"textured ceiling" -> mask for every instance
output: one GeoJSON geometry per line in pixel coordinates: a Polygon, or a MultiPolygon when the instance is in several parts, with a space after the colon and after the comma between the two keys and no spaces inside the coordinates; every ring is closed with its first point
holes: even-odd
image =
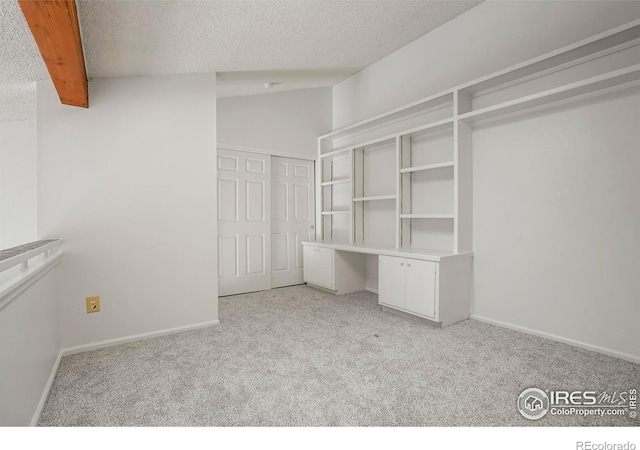
{"type": "MultiPolygon", "coordinates": [[[[79,0],[78,5],[88,77],[96,78],[202,73],[218,72],[218,96],[248,95],[265,92],[261,85],[269,81],[280,82],[271,91],[331,86],[459,15],[479,3],[462,1],[384,1],[370,0],[340,1],[300,0],[279,1],[267,0],[210,0],[206,1],[180,0],[167,1],[147,0],[79,0]]],[[[33,97],[25,87],[27,83],[48,78],[48,74],[16,0],[0,0],[0,100],[12,96],[14,109],[20,95],[25,95],[25,102],[31,105],[33,97]]],[[[4,116],[8,104],[3,101],[0,105],[0,117],[4,116]]]]}
{"type": "Polygon", "coordinates": [[[260,92],[265,81],[282,81],[276,89],[291,89],[330,86],[369,65],[469,9],[477,3],[453,1],[170,1],[108,1],[94,0],[78,2],[89,76],[97,78],[125,76],[220,72],[219,96],[240,95],[260,92]]]}
{"type": "Polygon", "coordinates": [[[34,81],[44,79],[49,75],[16,0],[0,0],[0,122],[31,119],[35,117],[36,111],[36,89],[34,81]]]}

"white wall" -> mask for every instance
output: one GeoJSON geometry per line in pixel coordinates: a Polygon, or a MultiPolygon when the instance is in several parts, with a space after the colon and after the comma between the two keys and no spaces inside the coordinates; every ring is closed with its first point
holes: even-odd
{"type": "Polygon", "coordinates": [[[0,249],[9,248],[37,240],[37,204],[36,145],[37,141],[35,120],[25,120],[0,123],[0,249]]]}
{"type": "Polygon", "coordinates": [[[333,90],[333,127],[338,128],[378,114],[540,55],[630,21],[640,16],[640,2],[590,1],[489,1],[484,2],[335,86],[333,90]]]}
{"type": "Polygon", "coordinates": [[[332,92],[330,88],[321,88],[273,93],[261,95],[234,97],[218,99],[217,129],[218,143],[240,147],[261,149],[273,152],[312,157],[317,157],[317,137],[331,130],[331,118],[332,92]]]}
{"type": "MultiPolygon", "coordinates": [[[[638,296],[640,285],[635,274],[639,273],[640,188],[638,171],[640,156],[637,151],[640,95],[636,90],[487,126],[474,131],[474,314],[484,319],[596,348],[636,360],[640,360],[640,333],[632,319],[639,316],[638,296]]],[[[486,2],[333,88],[334,127],[343,126],[538,55],[640,17],[640,3],[594,2],[486,2]]],[[[367,288],[377,285],[374,267],[368,273],[367,288]]]]}
{"type": "Polygon", "coordinates": [[[37,412],[43,394],[56,363],[60,348],[59,343],[59,323],[58,318],[59,296],[59,276],[60,266],[57,266],[16,297],[0,311],[0,426],[24,426],[29,425],[37,412]]]}
{"type": "Polygon", "coordinates": [[[173,328],[217,321],[217,307],[216,120],[215,75],[99,79],[90,83],[90,109],[61,106],[50,81],[40,82],[38,88],[38,231],[40,238],[60,238],[64,240],[65,261],[61,269],[61,347],[69,347],[173,328]],[[86,314],[85,296],[101,295],[102,309],[100,313],[86,314]]]}
{"type": "Polygon", "coordinates": [[[630,355],[640,360],[640,276],[640,153],[637,146],[640,141],[640,88],[557,109],[478,129],[473,134],[474,170],[474,271],[475,284],[473,313],[478,316],[630,355]]]}

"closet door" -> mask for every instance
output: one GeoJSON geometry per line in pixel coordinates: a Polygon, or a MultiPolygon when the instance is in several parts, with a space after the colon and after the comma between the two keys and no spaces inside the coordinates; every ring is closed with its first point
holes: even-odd
{"type": "Polygon", "coordinates": [[[218,294],[222,296],[271,289],[271,198],[270,189],[271,157],[266,155],[219,149],[218,154],[218,241],[219,287],[218,294]]]}
{"type": "Polygon", "coordinates": [[[271,174],[271,279],[273,288],[299,284],[303,284],[303,251],[301,242],[315,239],[314,177],[314,165],[313,161],[273,156],[271,160],[272,167],[271,174]]]}

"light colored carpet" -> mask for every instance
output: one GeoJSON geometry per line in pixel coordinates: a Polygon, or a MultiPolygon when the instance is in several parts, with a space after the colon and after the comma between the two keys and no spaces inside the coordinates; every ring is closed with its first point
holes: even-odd
{"type": "Polygon", "coordinates": [[[621,390],[639,386],[640,365],[475,321],[467,321],[442,330],[379,310],[376,296],[366,292],[337,297],[305,286],[298,286],[220,299],[220,326],[148,340],[64,357],[39,422],[43,426],[351,426],[553,425],[638,425],[637,421],[619,417],[597,418],[547,416],[535,423],[522,418],[516,410],[516,400],[523,388],[621,390]]]}

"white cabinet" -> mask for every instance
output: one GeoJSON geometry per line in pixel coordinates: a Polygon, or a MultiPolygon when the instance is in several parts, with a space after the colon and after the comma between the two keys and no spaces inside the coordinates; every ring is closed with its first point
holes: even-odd
{"type": "Polygon", "coordinates": [[[325,248],[309,246],[303,246],[304,281],[308,283],[316,285],[330,289],[334,289],[334,250],[325,248]]]}
{"type": "Polygon", "coordinates": [[[356,253],[339,251],[306,241],[303,245],[303,267],[304,281],[313,286],[320,287],[340,295],[365,290],[365,270],[366,262],[365,255],[356,253]]]}
{"type": "Polygon", "coordinates": [[[379,260],[379,304],[415,314],[437,321],[436,306],[436,299],[437,295],[436,288],[437,262],[385,256],[380,255],[379,260]]]}

